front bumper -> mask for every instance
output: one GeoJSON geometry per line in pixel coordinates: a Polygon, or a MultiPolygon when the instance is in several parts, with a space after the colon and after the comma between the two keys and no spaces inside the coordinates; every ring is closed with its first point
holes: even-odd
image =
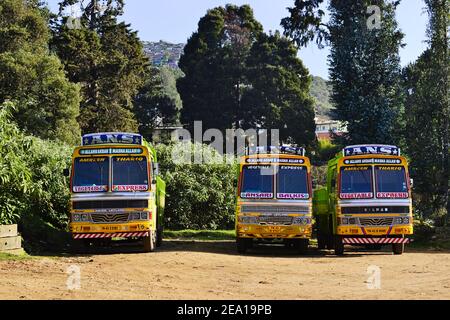
{"type": "Polygon", "coordinates": [[[154,224],[150,221],[143,221],[141,222],[135,222],[116,224],[105,224],[83,223],[70,223],[69,228],[70,232],[72,233],[74,238],[78,234],[104,234],[108,235],[120,233],[126,233],[147,232],[154,229],[154,224]]]}
{"type": "Polygon", "coordinates": [[[237,224],[237,237],[242,238],[250,238],[273,239],[310,239],[312,234],[312,225],[308,225],[274,226],[265,226],[249,224],[237,224]]]}
{"type": "Polygon", "coordinates": [[[400,236],[405,235],[409,235],[413,234],[413,225],[405,225],[383,226],[365,227],[353,225],[351,226],[337,226],[337,235],[350,236],[362,235],[367,236],[391,236],[398,235],[400,236]]]}

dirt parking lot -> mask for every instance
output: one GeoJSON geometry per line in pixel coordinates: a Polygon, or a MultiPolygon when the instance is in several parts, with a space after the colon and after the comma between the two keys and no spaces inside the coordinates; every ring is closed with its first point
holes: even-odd
{"type": "Polygon", "coordinates": [[[236,255],[234,242],[226,241],[204,242],[180,241],[167,241],[159,251],[152,253],[137,253],[137,248],[125,247],[99,250],[92,254],[79,256],[45,257],[14,261],[10,260],[0,261],[0,299],[450,299],[450,252],[420,251],[408,250],[404,255],[394,256],[388,250],[381,252],[359,251],[355,248],[342,257],[335,257],[329,252],[312,249],[308,256],[300,256],[282,247],[258,247],[244,256],[236,255]],[[77,285],[69,275],[79,267],[80,273],[80,289],[68,290],[67,282],[77,285]],[[368,285],[376,285],[371,276],[378,266],[381,272],[380,289],[369,289],[368,285]]]}

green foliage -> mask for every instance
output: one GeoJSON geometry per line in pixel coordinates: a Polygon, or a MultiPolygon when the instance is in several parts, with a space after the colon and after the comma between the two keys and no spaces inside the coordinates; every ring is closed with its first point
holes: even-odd
{"type": "Polygon", "coordinates": [[[245,91],[242,101],[244,112],[244,118],[245,128],[255,128],[260,127],[268,129],[280,129],[280,139],[287,142],[300,144],[305,147],[311,147],[315,141],[315,128],[313,104],[313,100],[309,93],[311,83],[308,71],[297,57],[297,49],[288,39],[283,37],[282,38],[278,32],[272,35],[261,34],[252,46],[246,63],[247,75],[251,88],[245,91]]]}
{"type": "Polygon", "coordinates": [[[255,20],[251,8],[246,5],[240,7],[228,5],[211,10],[200,20],[198,29],[188,41],[180,61],[180,67],[186,76],[178,80],[178,88],[183,101],[183,108],[181,116],[182,123],[192,130],[193,121],[202,120],[204,129],[215,128],[225,132],[226,129],[237,128],[247,129],[261,127],[267,129],[279,129],[281,138],[285,141],[310,146],[314,141],[314,120],[313,101],[309,95],[310,81],[308,71],[297,57],[297,50],[289,41],[278,33],[267,35],[263,33],[261,25],[255,20]]]}
{"type": "Polygon", "coordinates": [[[66,25],[67,17],[62,17],[62,10],[72,4],[78,3],[82,4],[80,0],[66,0],[61,3],[61,11],[59,19],[53,21],[53,32],[52,47],[62,61],[67,71],[70,81],[81,84],[82,100],[80,106],[80,115],[78,119],[83,133],[88,133],[102,131],[137,131],[138,125],[134,116],[132,101],[144,83],[149,62],[143,51],[143,47],[136,33],[130,29],[130,25],[116,21],[118,16],[122,14],[123,1],[89,1],[83,8],[82,24],[80,29],[71,29],[66,25]],[[101,9],[100,4],[106,5],[106,10],[101,9]]]}
{"type": "Polygon", "coordinates": [[[150,68],[149,77],[144,85],[139,92],[134,101],[134,110],[139,126],[139,131],[147,140],[152,141],[152,136],[153,128],[164,125],[176,124],[179,120],[179,110],[181,107],[181,101],[176,89],[176,80],[174,74],[167,68],[163,67],[162,69],[150,68]]]}
{"type": "Polygon", "coordinates": [[[157,146],[158,157],[163,178],[167,184],[167,188],[165,216],[165,226],[171,230],[190,229],[232,229],[234,225],[235,195],[235,188],[237,184],[238,168],[236,162],[224,162],[224,158],[219,155],[210,147],[198,144],[183,143],[175,145],[161,145],[157,146]],[[216,164],[187,164],[172,160],[174,155],[176,160],[180,159],[177,155],[193,151],[202,153],[208,159],[214,159],[218,160],[216,164]]]}
{"type": "Polygon", "coordinates": [[[337,145],[334,145],[331,141],[325,140],[321,140],[319,141],[318,142],[316,150],[315,148],[315,153],[312,158],[313,163],[318,165],[323,164],[327,164],[327,162],[335,156],[337,152],[341,151],[341,146],[337,145]]]}
{"type": "Polygon", "coordinates": [[[448,1],[426,1],[430,18],[428,34],[430,47],[420,56],[416,62],[406,67],[404,71],[404,88],[406,97],[405,112],[406,127],[405,134],[406,150],[411,160],[411,174],[414,179],[414,189],[417,194],[415,198],[415,205],[420,209],[421,217],[435,219],[438,225],[445,224],[445,216],[449,217],[448,212],[450,208],[449,193],[450,180],[449,141],[449,120],[450,116],[449,95],[449,82],[450,68],[447,29],[449,24],[448,19],[449,5],[448,1]]]}
{"type": "Polygon", "coordinates": [[[46,139],[55,138],[68,143],[74,143],[79,140],[79,127],[76,121],[79,110],[79,87],[67,80],[63,67],[57,57],[49,54],[48,49],[48,43],[49,35],[46,18],[42,10],[38,8],[34,1],[9,0],[0,2],[0,103],[10,100],[15,102],[18,107],[13,114],[18,126],[27,133],[46,139]]]}
{"type": "Polygon", "coordinates": [[[298,0],[294,8],[290,9],[291,16],[283,20],[286,34],[294,38],[297,44],[304,46],[310,41],[315,39],[321,44],[325,41],[331,45],[331,52],[329,57],[330,71],[330,82],[333,88],[332,100],[335,107],[333,111],[336,119],[347,123],[348,134],[339,139],[341,144],[376,143],[396,143],[398,139],[397,131],[399,124],[399,114],[402,108],[402,97],[400,85],[400,67],[399,50],[403,36],[399,30],[395,18],[395,11],[399,1],[389,0],[380,0],[376,1],[360,0],[351,2],[334,0],[329,0],[330,21],[326,24],[322,23],[323,13],[319,8],[323,0],[302,1],[298,0]],[[368,16],[366,10],[369,5],[376,5],[380,7],[382,14],[382,28],[369,30],[367,23],[368,16]]]}
{"type": "Polygon", "coordinates": [[[13,103],[6,103],[0,106],[0,164],[0,224],[16,223],[32,216],[37,217],[60,228],[65,228],[68,220],[69,193],[68,184],[61,171],[69,165],[71,152],[69,147],[53,142],[42,140],[38,138],[26,136],[19,130],[16,124],[12,121],[11,114],[14,108],[13,103]]]}
{"type": "Polygon", "coordinates": [[[209,10],[205,16],[200,19],[197,31],[189,38],[180,61],[179,66],[186,76],[179,79],[177,84],[183,103],[183,108],[180,121],[191,129],[194,121],[201,120],[205,129],[214,128],[224,131],[234,125],[236,128],[240,128],[239,121],[243,119],[241,103],[243,92],[248,86],[245,69],[245,62],[252,45],[263,29],[259,22],[255,20],[252,9],[247,5],[239,7],[230,4],[225,7],[219,7],[209,10]]]}
{"type": "Polygon", "coordinates": [[[166,230],[164,232],[164,238],[173,239],[184,239],[205,241],[210,240],[220,241],[221,240],[235,240],[236,236],[235,229],[231,230],[182,230],[178,231],[166,230]]]}

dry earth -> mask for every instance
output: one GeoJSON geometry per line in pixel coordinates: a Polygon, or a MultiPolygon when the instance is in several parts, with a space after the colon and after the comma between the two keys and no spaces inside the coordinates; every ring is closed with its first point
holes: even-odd
{"type": "Polygon", "coordinates": [[[234,242],[216,242],[167,241],[159,251],[152,253],[138,253],[139,248],[125,247],[96,250],[94,254],[79,256],[41,257],[31,259],[0,261],[0,299],[450,299],[450,252],[422,251],[407,250],[404,255],[394,256],[389,251],[377,252],[352,250],[342,257],[335,257],[329,252],[319,252],[313,248],[308,256],[300,256],[282,247],[258,247],[245,256],[235,254],[234,242]],[[67,283],[71,266],[79,266],[81,278],[79,290],[68,290],[67,283]],[[378,266],[381,271],[381,289],[367,289],[371,283],[369,266],[378,266]]]}

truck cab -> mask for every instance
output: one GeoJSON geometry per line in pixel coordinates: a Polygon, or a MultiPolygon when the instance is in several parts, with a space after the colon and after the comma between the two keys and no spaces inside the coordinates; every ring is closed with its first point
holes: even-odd
{"type": "Polygon", "coordinates": [[[403,254],[405,245],[411,241],[406,236],[413,234],[412,200],[407,158],[401,156],[399,147],[384,145],[358,145],[347,147],[328,163],[327,178],[327,186],[314,192],[314,213],[316,224],[319,249],[334,248],[336,254],[340,255],[344,253],[344,245],[362,245],[367,248],[378,249],[385,245],[392,245],[393,254],[403,254]]]}
{"type": "Polygon", "coordinates": [[[70,176],[71,204],[71,213],[69,227],[76,247],[81,248],[100,242],[110,242],[113,238],[122,239],[143,240],[144,252],[154,251],[155,247],[161,245],[162,239],[165,196],[165,184],[159,175],[156,152],[154,148],[144,140],[141,135],[126,133],[99,133],[83,135],[81,146],[74,149],[72,157],[72,168],[70,176]]]}
{"type": "Polygon", "coordinates": [[[252,154],[242,157],[240,164],[236,213],[236,239],[238,252],[244,253],[256,242],[268,242],[283,241],[286,246],[295,248],[301,253],[306,253],[312,232],[312,202],[311,165],[309,159],[305,155],[305,149],[287,146],[277,147],[261,148],[252,154]]]}

